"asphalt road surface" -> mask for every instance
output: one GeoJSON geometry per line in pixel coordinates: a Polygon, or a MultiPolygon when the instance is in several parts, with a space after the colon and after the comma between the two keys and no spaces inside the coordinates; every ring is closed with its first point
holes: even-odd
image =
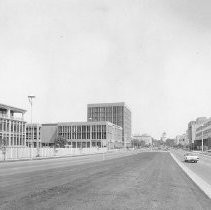
{"type": "Polygon", "coordinates": [[[199,161],[196,163],[184,162],[184,154],[188,152],[187,151],[181,150],[176,150],[172,153],[177,157],[179,161],[183,162],[183,164],[195,173],[200,177],[206,182],[211,185],[211,156],[202,155],[195,153],[196,154],[199,156],[199,161]]]}
{"type": "Polygon", "coordinates": [[[172,159],[169,153],[161,152],[142,152],[144,153],[106,154],[103,158],[102,154],[73,158],[66,158],[50,160],[31,161],[11,163],[0,163],[0,209],[19,209],[23,210],[44,209],[88,209],[92,210],[97,209],[180,209],[194,209],[198,210],[203,209],[211,209],[211,201],[187,176],[172,159]]]}

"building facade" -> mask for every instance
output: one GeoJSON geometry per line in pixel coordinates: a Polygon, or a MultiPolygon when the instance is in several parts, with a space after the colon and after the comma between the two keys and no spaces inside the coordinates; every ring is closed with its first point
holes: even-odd
{"type": "Polygon", "coordinates": [[[196,142],[196,134],[197,130],[196,132],[197,128],[198,128],[207,121],[207,118],[205,117],[200,117],[198,118],[194,121],[190,121],[188,124],[188,130],[187,128],[188,137],[189,145],[190,149],[196,149],[197,145],[199,148],[199,142],[196,142]]]}
{"type": "Polygon", "coordinates": [[[5,141],[6,139],[6,145],[10,147],[15,146],[26,146],[26,123],[24,120],[24,115],[26,111],[26,110],[2,104],[0,104],[0,140],[4,139],[5,141]]]}
{"type": "Polygon", "coordinates": [[[121,127],[122,127],[122,144],[125,146],[131,142],[131,113],[130,109],[126,106],[124,102],[119,102],[121,103],[106,103],[92,104],[88,104],[87,107],[87,121],[90,122],[108,121],[112,123],[121,127]]]}
{"type": "Polygon", "coordinates": [[[210,118],[208,119],[207,119],[201,123],[201,124],[197,126],[196,130],[196,134],[195,143],[196,148],[201,150],[202,148],[202,140],[203,142],[203,150],[210,150],[211,148],[211,118],[210,118]]]}
{"type": "Polygon", "coordinates": [[[58,123],[58,137],[62,137],[66,139],[68,141],[68,145],[74,148],[105,147],[112,148],[116,147],[120,147],[122,140],[122,129],[121,127],[116,125],[109,122],[104,121],[102,122],[74,122],[58,123]]]}
{"type": "Polygon", "coordinates": [[[54,143],[58,136],[58,123],[50,123],[46,124],[42,124],[40,133],[41,143],[42,147],[45,147],[54,146],[54,143]]]}
{"type": "Polygon", "coordinates": [[[33,123],[35,124],[26,124],[26,146],[39,147],[41,147],[41,124],[37,124],[33,123]]]}
{"type": "Polygon", "coordinates": [[[190,121],[188,124],[188,137],[190,148],[192,148],[193,150],[194,146],[194,142],[196,137],[195,138],[196,130],[196,125],[197,127],[196,121],[190,121]]]}

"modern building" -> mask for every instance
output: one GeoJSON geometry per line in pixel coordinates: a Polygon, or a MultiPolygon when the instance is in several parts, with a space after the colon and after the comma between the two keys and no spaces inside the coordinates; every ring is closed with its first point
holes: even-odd
{"type": "Polygon", "coordinates": [[[41,143],[42,147],[49,146],[54,146],[54,143],[56,139],[58,136],[58,123],[49,123],[47,124],[42,124],[40,132],[41,143]]]}
{"type": "Polygon", "coordinates": [[[32,147],[41,147],[41,124],[33,123],[35,124],[26,124],[26,146],[29,146],[29,148],[32,144],[32,147]]]}
{"type": "Polygon", "coordinates": [[[74,148],[105,147],[112,148],[119,147],[121,146],[122,138],[122,128],[110,122],[103,121],[101,122],[68,122],[58,123],[58,137],[62,137],[66,139],[68,141],[68,145],[74,148]]]}
{"type": "Polygon", "coordinates": [[[211,118],[208,118],[199,125],[198,125],[196,129],[196,132],[195,137],[196,135],[195,142],[194,141],[196,148],[201,150],[202,148],[202,140],[203,142],[203,150],[207,150],[209,149],[210,151],[211,147],[211,118]]]}
{"type": "Polygon", "coordinates": [[[0,104],[0,140],[5,139],[6,141],[6,145],[10,147],[15,146],[26,146],[26,123],[24,120],[24,115],[26,111],[26,110],[7,105],[3,104],[0,104]]]}
{"type": "Polygon", "coordinates": [[[195,142],[196,140],[196,129],[201,126],[201,125],[207,121],[207,118],[205,117],[200,117],[198,118],[194,121],[190,121],[188,124],[188,128],[187,133],[188,131],[188,137],[190,149],[196,149],[196,145],[198,145],[198,146],[200,145],[196,144],[200,142],[195,142]]]}
{"type": "Polygon", "coordinates": [[[197,127],[196,121],[190,121],[188,124],[188,136],[189,144],[191,149],[194,149],[194,145],[196,130],[196,125],[197,127]]]}
{"type": "Polygon", "coordinates": [[[130,109],[126,106],[124,102],[119,102],[121,103],[108,103],[88,104],[87,107],[87,121],[89,122],[93,122],[108,121],[112,123],[121,127],[122,127],[122,144],[125,146],[130,145],[131,141],[131,113],[130,109]]]}

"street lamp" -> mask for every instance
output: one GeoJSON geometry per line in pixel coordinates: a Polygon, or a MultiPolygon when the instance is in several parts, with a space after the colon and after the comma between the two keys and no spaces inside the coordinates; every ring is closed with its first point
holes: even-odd
{"type": "MultiPolygon", "coordinates": [[[[28,97],[30,105],[31,105],[31,146],[30,144],[31,152],[31,159],[32,157],[32,151],[33,137],[33,133],[32,129],[33,131],[32,122],[32,113],[33,99],[36,97],[33,95],[29,95],[28,97]]],[[[38,137],[37,139],[37,150],[38,148],[38,137]]]]}
{"type": "Polygon", "coordinates": [[[203,128],[204,124],[202,124],[201,128],[202,126],[202,153],[203,151],[203,140],[204,142],[203,135],[203,128]]]}

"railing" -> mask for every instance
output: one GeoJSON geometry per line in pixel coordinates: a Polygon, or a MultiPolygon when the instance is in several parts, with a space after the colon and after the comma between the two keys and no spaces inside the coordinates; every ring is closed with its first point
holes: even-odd
{"type": "Polygon", "coordinates": [[[0,113],[0,117],[7,118],[8,118],[7,114],[4,114],[0,113]]]}
{"type": "Polygon", "coordinates": [[[0,112],[0,117],[8,119],[19,120],[19,121],[23,121],[25,119],[22,117],[18,117],[10,116],[10,117],[6,114],[1,114],[0,112]]]}

